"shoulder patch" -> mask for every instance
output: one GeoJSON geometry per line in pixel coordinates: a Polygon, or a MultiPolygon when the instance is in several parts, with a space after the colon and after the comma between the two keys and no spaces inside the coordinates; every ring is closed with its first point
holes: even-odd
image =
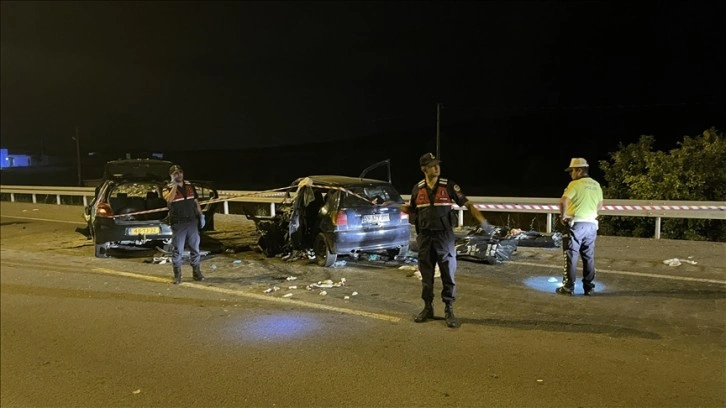
{"type": "Polygon", "coordinates": [[[453,187],[454,191],[459,192],[461,192],[461,189],[458,184],[454,184],[453,187]]]}

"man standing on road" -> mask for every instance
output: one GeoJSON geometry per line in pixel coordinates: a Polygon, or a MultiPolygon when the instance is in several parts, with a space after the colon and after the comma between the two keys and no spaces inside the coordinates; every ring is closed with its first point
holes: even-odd
{"type": "Polygon", "coordinates": [[[589,166],[585,158],[572,158],[569,167],[564,170],[569,172],[572,180],[568,185],[564,192],[560,202],[560,213],[561,221],[567,229],[569,238],[563,240],[563,246],[565,261],[562,286],[556,289],[556,293],[564,295],[573,295],[577,267],[578,257],[582,255],[583,271],[583,289],[586,296],[591,295],[595,286],[592,282],[595,277],[595,244],[597,236],[598,224],[597,215],[602,208],[603,196],[600,184],[588,175],[589,166]]]}
{"type": "Polygon", "coordinates": [[[199,229],[204,227],[205,221],[195,188],[190,182],[184,180],[184,175],[182,167],[178,165],[172,165],[169,170],[171,181],[169,185],[165,188],[163,193],[169,209],[170,222],[173,234],[172,239],[172,262],[174,278],[173,284],[182,284],[182,277],[181,270],[185,245],[190,248],[190,261],[193,271],[193,278],[196,282],[205,280],[200,267],[201,258],[199,249],[200,241],[199,229]]]}
{"type": "Polygon", "coordinates": [[[418,263],[422,278],[422,298],[424,302],[424,309],[415,317],[415,323],[423,322],[434,318],[433,302],[434,296],[434,278],[436,263],[439,266],[443,288],[441,294],[442,299],[445,304],[445,318],[448,327],[457,328],[460,324],[454,314],[453,306],[456,296],[455,272],[457,264],[453,228],[456,224],[457,217],[452,208],[454,204],[466,207],[487,233],[491,234],[493,229],[482,215],[468,199],[457,184],[451,180],[440,177],[440,161],[430,152],[420,157],[419,164],[425,178],[413,187],[410,202],[401,206],[401,210],[409,214],[415,223],[419,250],[418,263]]]}

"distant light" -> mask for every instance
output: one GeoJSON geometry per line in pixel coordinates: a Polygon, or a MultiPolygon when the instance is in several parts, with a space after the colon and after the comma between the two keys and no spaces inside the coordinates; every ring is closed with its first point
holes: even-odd
{"type": "MultiPolygon", "coordinates": [[[[555,290],[562,285],[561,283],[562,277],[542,276],[528,277],[522,282],[531,289],[548,293],[555,293],[555,290]]],[[[581,281],[579,280],[575,282],[575,294],[580,295],[584,294],[581,281]]],[[[594,280],[596,292],[602,292],[606,290],[606,287],[602,284],[594,280]]]]}
{"type": "Polygon", "coordinates": [[[235,340],[243,342],[254,341],[273,342],[284,341],[306,336],[318,330],[321,325],[319,321],[310,317],[301,316],[297,312],[295,315],[289,314],[282,314],[262,316],[240,322],[238,324],[231,327],[228,334],[235,340]]]}

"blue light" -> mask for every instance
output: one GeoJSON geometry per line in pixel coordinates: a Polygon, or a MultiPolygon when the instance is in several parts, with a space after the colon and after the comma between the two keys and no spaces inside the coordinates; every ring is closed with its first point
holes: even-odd
{"type": "MultiPolygon", "coordinates": [[[[528,287],[535,290],[548,293],[555,293],[555,291],[558,287],[562,286],[561,281],[561,277],[545,276],[537,276],[526,278],[523,283],[528,287]]],[[[575,295],[583,295],[584,291],[580,280],[575,282],[575,295]]],[[[606,288],[604,285],[594,280],[595,286],[595,293],[604,292],[606,288]]]]}
{"type": "Polygon", "coordinates": [[[259,341],[270,342],[290,340],[308,335],[318,330],[321,325],[318,320],[308,317],[298,315],[278,314],[255,317],[249,320],[245,320],[230,328],[229,333],[236,340],[244,342],[247,341],[259,341]]]}

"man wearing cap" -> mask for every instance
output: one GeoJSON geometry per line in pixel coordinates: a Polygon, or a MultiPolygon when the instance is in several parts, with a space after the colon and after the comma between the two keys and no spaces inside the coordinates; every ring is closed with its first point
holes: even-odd
{"type": "Polygon", "coordinates": [[[184,180],[184,175],[182,167],[178,165],[172,165],[169,170],[171,180],[164,190],[163,194],[169,209],[170,222],[173,234],[172,239],[173,252],[172,257],[172,262],[174,278],[173,284],[180,284],[182,280],[181,270],[185,245],[189,247],[190,253],[190,261],[193,271],[193,278],[196,282],[205,280],[200,267],[201,258],[199,249],[200,241],[199,229],[204,227],[205,221],[195,188],[190,182],[184,180]]]}
{"type": "Polygon", "coordinates": [[[563,240],[563,245],[565,261],[562,286],[556,289],[556,293],[566,295],[573,295],[577,267],[578,257],[582,255],[583,271],[583,277],[582,282],[585,295],[591,295],[595,286],[593,282],[595,275],[595,242],[597,237],[598,223],[598,213],[602,209],[603,195],[600,184],[588,175],[589,166],[585,158],[572,158],[569,167],[564,170],[570,174],[572,180],[565,189],[560,201],[560,215],[561,221],[568,231],[569,238],[563,240]]]}
{"type": "Polygon", "coordinates": [[[420,157],[419,164],[425,178],[413,187],[410,202],[401,206],[401,210],[411,215],[411,219],[415,221],[418,247],[418,260],[419,268],[422,278],[422,298],[424,302],[424,309],[415,317],[415,323],[423,322],[434,318],[433,302],[434,296],[434,278],[436,263],[439,266],[443,288],[441,294],[442,299],[445,304],[445,318],[448,327],[456,328],[460,325],[454,314],[453,307],[456,296],[455,274],[457,263],[453,228],[456,224],[457,217],[453,209],[454,204],[466,207],[487,233],[491,234],[493,230],[484,217],[468,199],[457,184],[451,180],[440,177],[440,161],[431,153],[427,153],[420,157]]]}

